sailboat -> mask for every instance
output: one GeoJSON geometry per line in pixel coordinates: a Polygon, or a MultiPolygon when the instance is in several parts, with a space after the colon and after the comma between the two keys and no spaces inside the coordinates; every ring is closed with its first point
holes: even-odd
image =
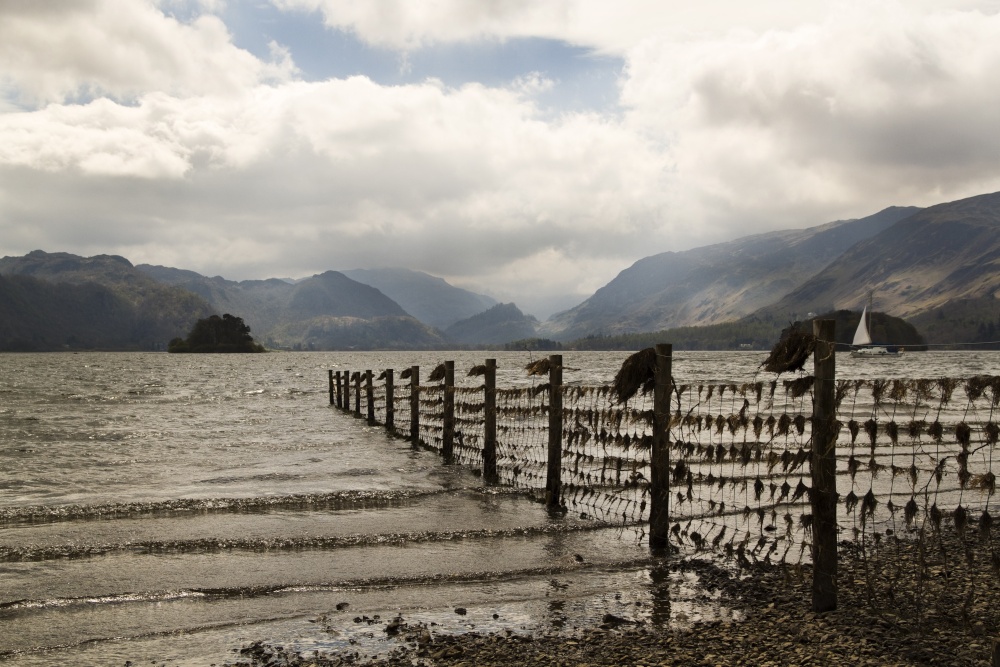
{"type": "Polygon", "coordinates": [[[873,345],[869,332],[870,320],[869,306],[872,300],[871,294],[869,300],[869,304],[863,308],[862,316],[852,342],[852,346],[851,356],[864,358],[887,357],[899,356],[901,352],[897,349],[891,349],[883,345],[873,345]]]}

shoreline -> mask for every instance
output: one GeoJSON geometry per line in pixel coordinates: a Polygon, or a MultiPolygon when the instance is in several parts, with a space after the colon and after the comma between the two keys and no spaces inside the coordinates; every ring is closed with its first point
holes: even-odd
{"type": "Polygon", "coordinates": [[[684,628],[672,628],[606,615],[601,624],[566,633],[470,632],[458,634],[437,634],[417,617],[389,619],[382,629],[397,644],[377,657],[356,652],[300,653],[258,640],[239,649],[229,667],[329,667],[343,665],[405,667],[541,665],[643,665],[650,666],[823,665],[990,667],[994,640],[1000,632],[1000,579],[993,565],[990,540],[944,538],[938,543],[940,559],[931,561],[914,542],[898,542],[890,560],[884,552],[864,554],[848,545],[841,546],[838,609],[818,614],[810,611],[811,579],[808,566],[755,566],[749,575],[734,578],[723,567],[678,560],[667,567],[696,568],[706,587],[721,587],[723,601],[742,611],[742,620],[701,622],[684,628]],[[909,578],[910,569],[898,565],[915,565],[923,557],[925,576],[909,578]]]}

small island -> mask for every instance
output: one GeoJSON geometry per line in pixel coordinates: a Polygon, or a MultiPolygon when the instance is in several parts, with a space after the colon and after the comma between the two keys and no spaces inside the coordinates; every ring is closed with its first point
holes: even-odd
{"type": "Polygon", "coordinates": [[[222,317],[215,315],[197,321],[186,339],[178,337],[171,340],[168,345],[168,352],[173,353],[253,353],[266,352],[265,348],[254,341],[250,333],[250,328],[241,318],[225,313],[222,317]]]}

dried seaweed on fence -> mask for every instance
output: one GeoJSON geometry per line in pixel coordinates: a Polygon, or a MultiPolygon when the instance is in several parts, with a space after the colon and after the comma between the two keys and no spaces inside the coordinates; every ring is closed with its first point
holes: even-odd
{"type": "Polygon", "coordinates": [[[442,363],[435,368],[429,376],[428,381],[433,382],[437,382],[445,379],[446,373],[446,365],[442,363]]]}
{"type": "Polygon", "coordinates": [[[486,376],[487,367],[486,365],[475,365],[468,371],[467,377],[486,376]]]}
{"type": "Polygon", "coordinates": [[[772,349],[768,357],[760,366],[766,371],[778,374],[785,372],[802,370],[809,356],[813,353],[816,343],[816,339],[814,335],[805,331],[800,328],[800,323],[796,322],[783,330],[778,341],[772,349]]]}
{"type": "Polygon", "coordinates": [[[655,348],[650,347],[630,355],[624,362],[616,374],[612,384],[612,391],[619,403],[625,403],[629,400],[641,389],[645,395],[654,389],[655,382],[656,360],[655,348]]]}
{"type": "Polygon", "coordinates": [[[812,387],[816,378],[810,375],[789,381],[785,381],[785,390],[791,395],[793,399],[798,399],[807,393],[812,387]]]}
{"type": "Polygon", "coordinates": [[[548,375],[552,366],[550,359],[544,358],[530,363],[525,366],[528,376],[539,376],[548,375]]]}
{"type": "Polygon", "coordinates": [[[383,370],[379,376],[377,378],[378,381],[381,381],[387,379],[389,372],[388,368],[387,370],[383,370]]]}

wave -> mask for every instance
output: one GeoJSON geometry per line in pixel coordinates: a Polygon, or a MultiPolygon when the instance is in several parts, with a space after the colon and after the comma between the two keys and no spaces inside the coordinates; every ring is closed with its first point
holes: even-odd
{"type": "Polygon", "coordinates": [[[581,572],[602,573],[649,567],[659,561],[655,555],[600,562],[567,562],[518,568],[460,573],[441,573],[400,576],[386,575],[308,584],[292,583],[280,583],[269,585],[208,588],[192,588],[182,590],[44,599],[36,600],[24,599],[0,603],[0,611],[7,612],[27,611],[31,612],[70,608],[76,606],[90,609],[128,603],[152,603],[191,600],[207,601],[229,599],[250,599],[293,594],[350,591],[354,593],[379,590],[390,590],[398,588],[458,584],[483,584],[501,581],[508,584],[512,579],[562,575],[581,572]]]}
{"type": "Polygon", "coordinates": [[[316,510],[367,509],[396,506],[421,498],[450,493],[463,489],[398,489],[389,491],[379,490],[350,490],[318,494],[296,494],[277,496],[172,499],[160,501],[145,501],[84,505],[37,505],[0,508],[0,527],[88,520],[102,520],[122,518],[134,518],[167,514],[174,515],[186,513],[197,514],[256,513],[277,510],[316,510]]]}
{"type": "Polygon", "coordinates": [[[417,544],[422,543],[501,538],[522,538],[560,533],[565,534],[608,529],[608,524],[594,522],[583,524],[551,524],[529,527],[451,531],[428,531],[373,534],[358,534],[343,536],[308,536],[253,538],[206,538],[186,540],[127,542],[83,545],[75,544],[44,546],[29,545],[20,547],[0,546],[0,562],[38,562],[60,559],[77,559],[101,556],[113,553],[127,552],[142,555],[208,554],[235,551],[258,552],[285,552],[312,550],[332,550],[355,547],[417,544]]]}

